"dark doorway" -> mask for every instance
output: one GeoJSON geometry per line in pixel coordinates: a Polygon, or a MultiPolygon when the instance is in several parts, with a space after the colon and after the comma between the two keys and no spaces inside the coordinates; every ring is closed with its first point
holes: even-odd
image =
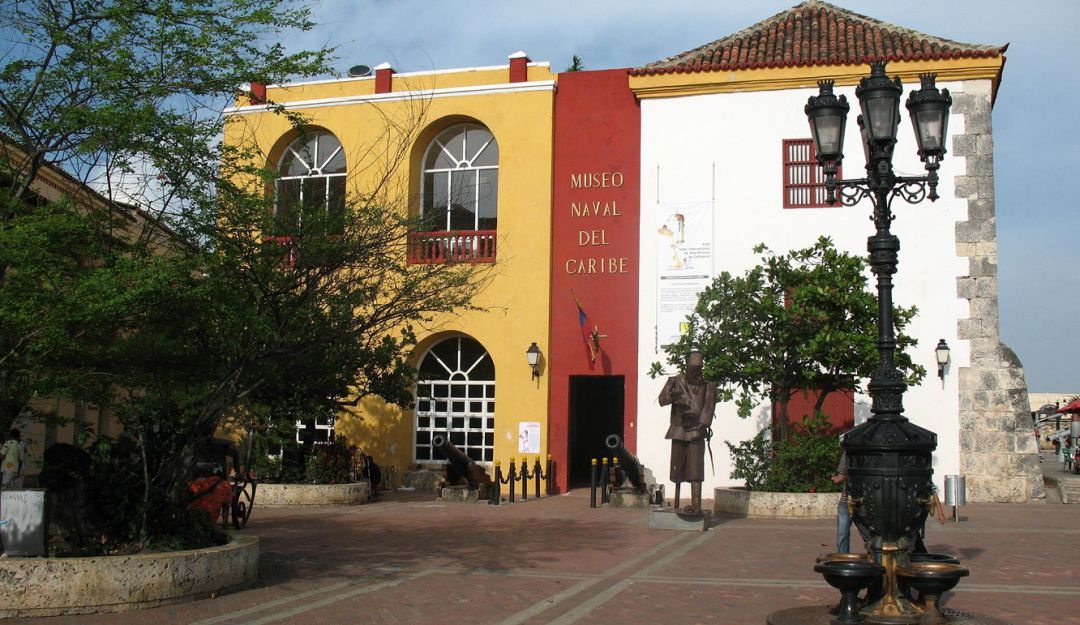
{"type": "Polygon", "coordinates": [[[570,488],[589,485],[592,458],[598,459],[610,455],[604,444],[606,437],[612,433],[623,437],[625,383],[624,376],[569,376],[569,428],[568,479],[570,488]]]}

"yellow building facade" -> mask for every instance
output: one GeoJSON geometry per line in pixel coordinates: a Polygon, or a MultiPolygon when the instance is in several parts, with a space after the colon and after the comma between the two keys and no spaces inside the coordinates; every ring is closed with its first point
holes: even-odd
{"type": "MultiPolygon", "coordinates": [[[[442,262],[448,257],[469,262],[491,263],[489,280],[474,302],[482,310],[444,316],[415,329],[418,342],[409,363],[421,369],[414,408],[390,406],[377,397],[364,397],[355,411],[338,414],[332,428],[381,464],[404,472],[435,459],[429,436],[449,430],[451,441],[474,459],[485,463],[521,458],[523,448],[536,449],[536,441],[523,441],[523,432],[547,433],[547,376],[534,376],[524,354],[534,341],[544,354],[548,349],[551,224],[552,152],[555,76],[546,64],[532,63],[520,52],[502,66],[396,74],[387,64],[376,68],[373,75],[282,85],[252,85],[256,98],[230,109],[225,138],[230,145],[257,148],[259,164],[276,172],[297,156],[296,140],[301,134],[281,111],[303,115],[305,129],[332,136],[335,172],[343,172],[347,194],[373,195],[424,219],[424,232],[410,233],[410,262],[442,262]]],[[[327,166],[330,147],[319,157],[304,152],[298,178],[327,166]]],[[[548,453],[546,439],[529,459],[548,453]]]]}

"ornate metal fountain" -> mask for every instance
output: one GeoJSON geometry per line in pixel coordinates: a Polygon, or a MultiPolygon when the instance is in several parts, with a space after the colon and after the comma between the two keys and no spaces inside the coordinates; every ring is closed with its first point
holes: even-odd
{"type": "Polygon", "coordinates": [[[900,78],[888,78],[883,61],[871,63],[871,74],[861,80],[856,90],[862,114],[857,118],[867,162],[865,179],[836,180],[836,173],[843,156],[844,126],[849,107],[845,97],[833,94],[833,81],[819,81],[819,95],[811,97],[805,108],[817,152],[826,177],[827,202],[851,206],[866,198],[873,204],[874,235],[868,238],[869,263],[877,280],[879,361],[869,384],[872,417],[845,435],[842,446],[847,455],[849,506],[853,520],[868,548],[863,558],[833,554],[821,557],[815,569],[844,594],[840,607],[831,615],[823,609],[788,609],[769,615],[769,625],[796,625],[824,623],[1002,623],[994,619],[972,615],[943,615],[936,600],[969,572],[956,561],[913,562],[912,553],[920,531],[933,505],[932,454],[938,444],[935,433],[909,422],[903,414],[904,374],[896,367],[892,290],[898,262],[899,239],[891,233],[892,202],[897,196],[911,203],[937,199],[938,169],[944,154],[951,97],[947,90],[938,91],[933,73],[921,75],[921,89],[912,92],[906,105],[914,125],[919,155],[927,170],[926,176],[896,176],[892,166],[902,90],[900,78]],[[858,593],[869,586],[864,597],[856,599],[858,593]],[[916,602],[912,590],[921,593],[916,602]]]}

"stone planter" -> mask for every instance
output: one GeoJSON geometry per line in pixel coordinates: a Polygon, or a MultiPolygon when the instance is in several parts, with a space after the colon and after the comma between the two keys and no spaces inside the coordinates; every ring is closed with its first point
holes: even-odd
{"type": "Polygon", "coordinates": [[[715,488],[714,493],[714,513],[718,515],[729,515],[764,518],[835,518],[840,493],[790,493],[749,491],[739,488],[715,488]]]}
{"type": "Polygon", "coordinates": [[[258,537],[248,534],[233,534],[229,544],[205,549],[136,555],[75,558],[0,558],[0,618],[50,616],[136,610],[203,598],[254,583],[258,577],[258,537]]]}
{"type": "Polygon", "coordinates": [[[255,504],[256,509],[261,506],[298,506],[321,505],[359,505],[367,502],[370,490],[370,484],[366,481],[348,484],[259,484],[256,491],[255,504]]]}

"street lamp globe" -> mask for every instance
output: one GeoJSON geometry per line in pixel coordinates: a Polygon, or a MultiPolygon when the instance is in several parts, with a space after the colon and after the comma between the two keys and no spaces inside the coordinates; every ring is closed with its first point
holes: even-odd
{"type": "Polygon", "coordinates": [[[820,95],[810,97],[804,109],[808,119],[819,161],[839,164],[843,157],[842,151],[847,114],[850,108],[845,96],[836,96],[833,92],[834,80],[823,80],[818,82],[820,95]]]}
{"type": "Polygon", "coordinates": [[[895,143],[899,121],[899,104],[902,92],[900,78],[890,79],[885,72],[885,61],[877,61],[871,64],[871,75],[861,79],[856,91],[869,138],[874,145],[884,149],[890,147],[895,143]]]}
{"type": "Polygon", "coordinates": [[[952,99],[947,89],[939,91],[935,86],[936,74],[928,73],[920,75],[921,89],[910,93],[906,106],[911,116],[918,145],[918,152],[922,161],[927,163],[939,161],[946,152],[945,143],[949,115],[952,99]]]}

